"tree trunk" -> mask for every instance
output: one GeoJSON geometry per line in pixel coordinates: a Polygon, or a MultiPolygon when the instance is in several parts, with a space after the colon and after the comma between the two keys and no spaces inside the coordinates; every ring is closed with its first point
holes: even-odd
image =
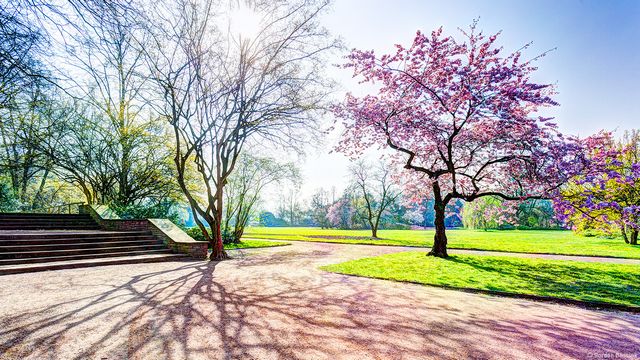
{"type": "Polygon", "coordinates": [[[434,256],[444,258],[448,257],[447,250],[447,241],[445,223],[445,214],[446,204],[442,197],[438,183],[434,182],[433,186],[434,194],[434,204],[435,218],[434,222],[435,228],[434,242],[431,251],[427,254],[430,256],[434,256]]]}
{"type": "Polygon", "coordinates": [[[217,189],[217,198],[215,212],[215,223],[211,230],[212,230],[211,242],[212,252],[210,256],[210,260],[215,261],[225,260],[229,258],[224,249],[222,234],[221,230],[223,206],[222,195],[222,188],[217,189]]]}
{"type": "Polygon", "coordinates": [[[370,226],[372,235],[372,238],[377,238],[378,222],[379,221],[374,222],[373,219],[373,215],[369,209],[368,217],[367,220],[370,226]]]}
{"type": "Polygon", "coordinates": [[[31,208],[38,208],[43,206],[42,200],[42,194],[44,190],[48,176],[50,170],[49,167],[47,167],[41,179],[41,181],[37,191],[34,197],[31,208]]]}
{"type": "Polygon", "coordinates": [[[634,228],[631,232],[629,242],[632,245],[638,245],[638,240],[639,230],[635,229],[634,228]]]}
{"type": "Polygon", "coordinates": [[[221,230],[221,224],[217,220],[215,226],[211,229],[212,233],[211,235],[210,244],[212,248],[212,252],[210,256],[210,260],[214,261],[218,261],[228,259],[228,256],[224,250],[224,248],[221,230]]]}
{"type": "Polygon", "coordinates": [[[240,226],[236,226],[234,227],[233,238],[233,242],[237,244],[241,242],[241,239],[244,232],[244,227],[240,226]]]}
{"type": "Polygon", "coordinates": [[[437,204],[434,206],[435,214],[435,219],[434,223],[435,227],[434,243],[432,248],[428,255],[445,258],[448,256],[447,251],[447,239],[445,229],[445,208],[444,204],[437,204]]]}
{"type": "Polygon", "coordinates": [[[628,244],[629,244],[629,241],[626,230],[625,229],[625,224],[621,225],[621,233],[623,237],[624,242],[628,244]]]}

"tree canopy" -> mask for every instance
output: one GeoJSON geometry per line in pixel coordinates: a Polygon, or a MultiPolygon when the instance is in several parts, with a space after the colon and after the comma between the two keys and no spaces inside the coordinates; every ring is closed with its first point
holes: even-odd
{"type": "Polygon", "coordinates": [[[347,155],[357,155],[370,146],[386,147],[396,151],[395,160],[402,163],[409,172],[408,190],[418,194],[427,194],[435,198],[436,234],[432,255],[447,256],[444,221],[446,205],[454,198],[469,202],[484,196],[496,196],[506,200],[548,197],[581,161],[577,157],[582,146],[579,141],[563,137],[550,119],[536,114],[541,109],[558,105],[554,99],[555,91],[552,84],[539,84],[530,80],[536,69],[534,62],[544,55],[523,61],[521,50],[508,54],[495,44],[499,34],[485,36],[474,22],[468,30],[461,30],[461,40],[444,35],[441,28],[428,35],[418,31],[410,47],[396,45],[396,52],[378,56],[372,51],[353,50],[343,67],[353,71],[354,77],[377,88],[376,93],[359,97],[348,94],[343,103],[335,107],[335,115],[342,120],[345,130],[338,149],[347,155]]]}

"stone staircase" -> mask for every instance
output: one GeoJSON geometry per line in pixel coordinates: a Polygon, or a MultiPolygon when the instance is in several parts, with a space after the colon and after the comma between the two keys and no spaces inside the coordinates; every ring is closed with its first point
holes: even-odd
{"type": "Polygon", "coordinates": [[[0,274],[60,269],[64,268],[172,260],[186,257],[182,254],[175,254],[169,249],[149,231],[105,231],[87,214],[32,214],[0,213],[0,274]]]}
{"type": "Polygon", "coordinates": [[[0,213],[0,230],[90,230],[99,230],[100,228],[96,222],[87,214],[48,214],[26,213],[0,213]]]}

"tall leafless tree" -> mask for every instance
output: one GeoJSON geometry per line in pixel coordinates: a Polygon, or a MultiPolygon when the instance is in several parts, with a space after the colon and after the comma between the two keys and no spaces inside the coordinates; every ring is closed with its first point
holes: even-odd
{"type": "MultiPolygon", "coordinates": [[[[153,197],[166,196],[171,187],[173,167],[168,160],[172,154],[165,141],[168,135],[166,123],[150,110],[146,93],[148,80],[142,47],[146,45],[137,12],[130,12],[133,7],[130,1],[91,3],[78,11],[83,17],[70,34],[65,47],[66,69],[70,69],[75,78],[66,79],[65,83],[74,85],[68,90],[86,104],[83,116],[77,117],[91,119],[101,147],[100,164],[93,164],[97,170],[93,179],[98,179],[92,191],[100,196],[93,201],[112,203],[119,206],[135,204],[153,197]]],[[[88,141],[76,136],[75,144],[88,141]]],[[[64,162],[69,157],[56,157],[64,162]]],[[[70,146],[69,151],[80,148],[70,146]]],[[[81,136],[88,135],[85,131],[81,136]]]]}
{"type": "Polygon", "coordinates": [[[237,9],[241,2],[232,1],[219,4],[209,1],[180,0],[167,6],[156,5],[157,11],[150,16],[149,30],[156,42],[148,53],[153,77],[163,95],[161,111],[173,128],[176,143],[175,161],[178,172],[177,179],[193,210],[197,224],[213,248],[211,260],[226,259],[221,236],[221,227],[223,212],[224,190],[227,180],[234,170],[241,151],[247,147],[258,147],[267,143],[291,148],[300,147],[305,139],[304,133],[316,127],[318,111],[322,109],[330,85],[322,76],[324,54],[338,45],[318,23],[318,17],[329,3],[323,0],[307,0],[287,2],[259,1],[242,2],[249,12],[256,14],[255,32],[251,34],[235,33],[228,15],[237,9]],[[190,163],[195,163],[200,177],[200,187],[190,188],[184,178],[184,173],[190,163]]]}

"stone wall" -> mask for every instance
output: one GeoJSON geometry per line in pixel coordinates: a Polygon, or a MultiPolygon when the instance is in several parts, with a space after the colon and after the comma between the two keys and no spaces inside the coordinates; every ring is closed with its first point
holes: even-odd
{"type": "Polygon", "coordinates": [[[149,231],[171,249],[176,253],[183,253],[197,259],[206,259],[208,254],[208,243],[195,240],[168,219],[121,219],[107,207],[103,205],[84,205],[80,207],[80,213],[89,214],[104,230],[121,231],[149,231]]]}

